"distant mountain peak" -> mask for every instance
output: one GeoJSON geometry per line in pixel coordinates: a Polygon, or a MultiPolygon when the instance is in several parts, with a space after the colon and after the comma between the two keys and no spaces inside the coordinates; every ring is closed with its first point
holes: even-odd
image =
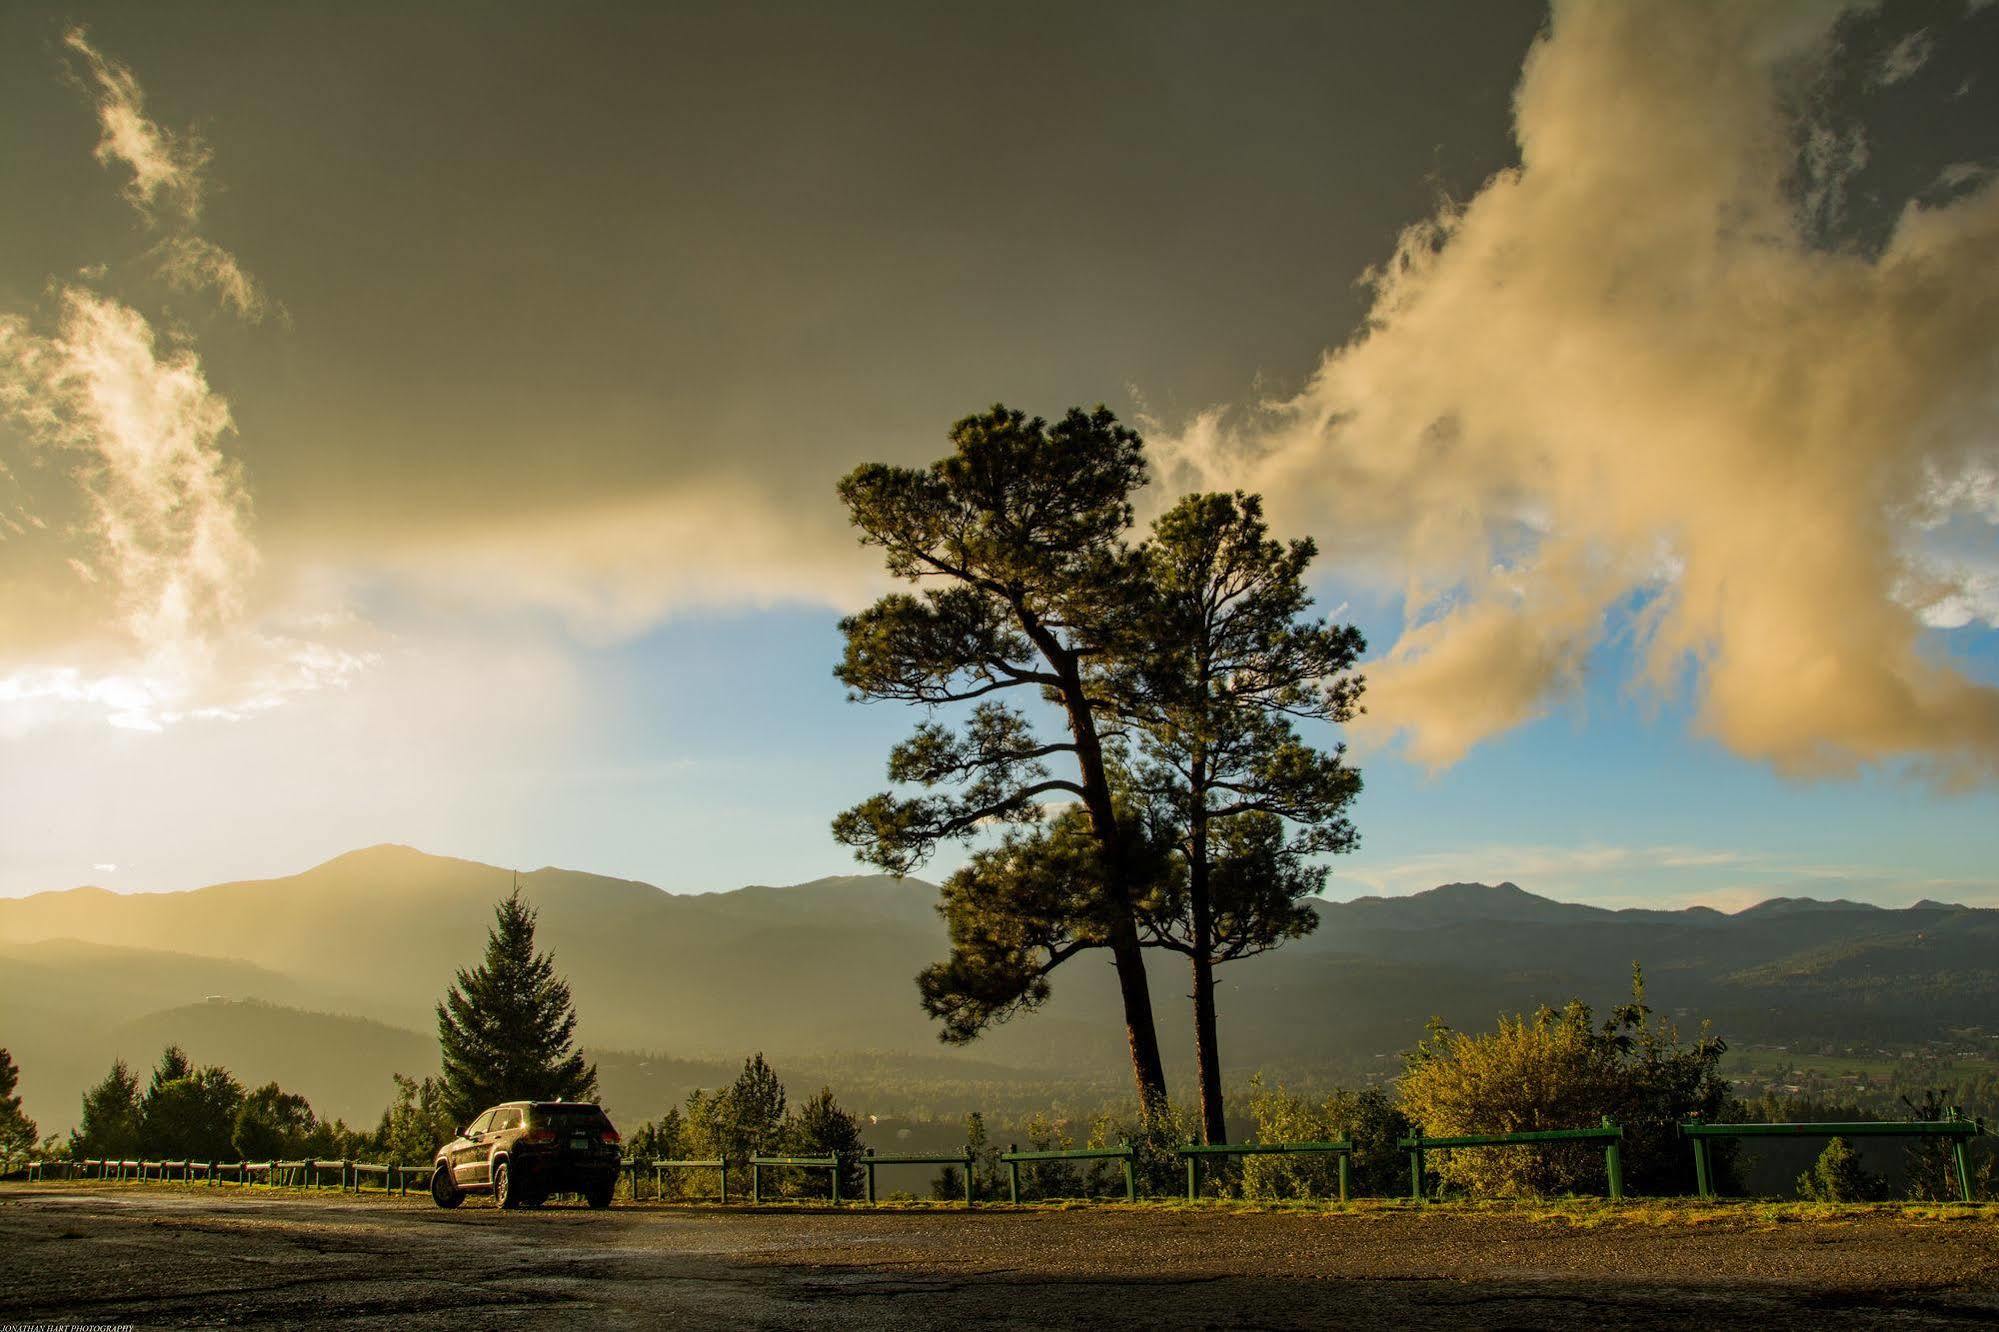
{"type": "Polygon", "coordinates": [[[1523,889],[1511,881],[1503,881],[1497,884],[1488,884],[1477,881],[1465,881],[1438,885],[1412,895],[1418,897],[1441,895],[1476,896],[1519,898],[1529,898],[1539,901],[1553,901],[1523,889]]]}
{"type": "Polygon", "coordinates": [[[1761,902],[1735,913],[1738,918],[1812,911],[1877,912],[1887,909],[1872,904],[1859,902],[1848,899],[1820,899],[1805,897],[1777,897],[1761,902]]]}

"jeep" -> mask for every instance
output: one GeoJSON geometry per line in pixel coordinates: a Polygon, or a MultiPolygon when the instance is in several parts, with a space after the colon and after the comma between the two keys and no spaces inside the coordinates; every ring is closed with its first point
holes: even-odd
{"type": "Polygon", "coordinates": [[[437,1151],[430,1191],[438,1207],[455,1208],[470,1194],[490,1194],[498,1208],[538,1207],[555,1193],[579,1193],[594,1210],[611,1205],[621,1163],[620,1135],[600,1107],[589,1102],[508,1102],[483,1112],[456,1138],[437,1151]]]}

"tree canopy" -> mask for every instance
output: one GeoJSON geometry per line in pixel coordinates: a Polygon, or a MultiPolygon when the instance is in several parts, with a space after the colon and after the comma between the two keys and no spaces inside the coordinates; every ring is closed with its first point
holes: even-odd
{"type": "MultiPolygon", "coordinates": [[[[1091,842],[1092,873],[1076,885],[1081,912],[1069,937],[1077,947],[1106,947],[1115,961],[1135,1084],[1148,1114],[1165,1103],[1165,1086],[1138,928],[1136,899],[1148,890],[1136,835],[1115,797],[1115,720],[1107,720],[1094,662],[1122,635],[1137,566],[1124,538],[1133,518],[1132,495],[1147,479],[1142,442],[1106,409],[1073,409],[1055,424],[999,405],[952,427],[953,452],[924,469],[867,464],[844,477],[838,489],[863,543],[881,549],[889,573],[924,589],[888,595],[840,623],[846,646],[836,673],[855,700],[977,705],[958,728],[928,720],[889,754],[889,777],[924,794],[875,794],[834,819],[834,835],[863,859],[900,875],[922,864],[945,839],[970,840],[991,828],[1036,829],[1050,800],[1072,802],[1083,812],[1074,830],[1091,842]],[[1008,694],[1024,689],[1059,713],[1067,736],[1045,740],[1008,694]]],[[[956,954],[924,975],[925,1003],[946,1016],[945,1038],[962,1039],[1022,1006],[1013,999],[985,1007],[984,974],[956,954]]],[[[1008,858],[984,860],[982,877],[961,882],[957,901],[965,911],[984,911],[990,899],[1015,894],[1008,858]]]]}
{"type": "Polygon", "coordinates": [[[1270,950],[1317,927],[1310,900],[1322,888],[1327,870],[1315,857],[1352,849],[1358,836],[1345,811],[1361,790],[1360,774],[1344,762],[1343,743],[1321,751],[1301,737],[1297,722],[1344,723],[1356,712],[1364,681],[1352,668],[1366,644],[1356,628],[1313,617],[1304,575],[1317,550],[1309,539],[1283,543],[1270,538],[1259,497],[1238,493],[1189,494],[1154,523],[1151,538],[1139,549],[1138,612],[1121,620],[1129,636],[1101,661],[1107,691],[1132,738],[1131,788],[1169,865],[1141,915],[1148,943],[1188,955],[1192,969],[1197,1065],[1205,1138],[1225,1142],[1213,967],[1270,950]]]}

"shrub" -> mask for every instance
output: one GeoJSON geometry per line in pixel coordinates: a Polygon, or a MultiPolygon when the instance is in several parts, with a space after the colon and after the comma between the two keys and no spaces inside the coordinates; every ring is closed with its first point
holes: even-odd
{"type": "MultiPolygon", "coordinates": [[[[1282,1086],[1265,1089],[1259,1078],[1253,1078],[1250,1107],[1257,1141],[1268,1143],[1352,1138],[1355,1148],[1350,1161],[1350,1189],[1355,1196],[1393,1196],[1406,1188],[1407,1157],[1396,1141],[1409,1133],[1412,1125],[1384,1090],[1338,1091],[1316,1103],[1287,1092],[1282,1086]]],[[[1338,1159],[1328,1155],[1250,1156],[1241,1159],[1239,1187],[1244,1198],[1270,1199],[1338,1196],[1338,1159]]]]}
{"type": "MultiPolygon", "coordinates": [[[[1607,1116],[1623,1126],[1626,1188],[1633,1193],[1691,1193],[1693,1166],[1676,1127],[1684,1118],[1731,1119],[1740,1111],[1717,1067],[1726,1044],[1703,1028],[1695,1043],[1683,1045],[1674,1023],[1651,1020],[1641,973],[1634,969],[1633,997],[1599,1027],[1589,1007],[1577,1000],[1558,1011],[1544,1006],[1531,1017],[1503,1017],[1493,1032],[1475,1035],[1457,1032],[1437,1022],[1408,1058],[1400,1086],[1403,1111],[1430,1136],[1475,1135],[1594,1126],[1607,1116]]],[[[1427,1156],[1441,1185],[1483,1195],[1520,1196],[1602,1191],[1605,1153],[1594,1144],[1577,1143],[1522,1150],[1439,1151],[1427,1156]]],[[[1732,1187],[1733,1144],[1716,1141],[1711,1157],[1722,1189],[1732,1187]]]]}
{"type": "Polygon", "coordinates": [[[1812,1168],[1798,1177],[1797,1186],[1799,1196],[1812,1201],[1833,1203],[1875,1201],[1885,1197],[1886,1189],[1883,1179],[1864,1168],[1858,1156],[1842,1138],[1834,1137],[1829,1141],[1812,1168]]]}

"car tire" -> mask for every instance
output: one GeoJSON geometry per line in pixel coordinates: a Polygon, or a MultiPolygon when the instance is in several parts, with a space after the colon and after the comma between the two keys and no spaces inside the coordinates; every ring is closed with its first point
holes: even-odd
{"type": "Polygon", "coordinates": [[[518,1207],[520,1200],[514,1189],[510,1171],[507,1163],[503,1161],[494,1165],[492,1172],[493,1194],[496,1207],[502,1210],[513,1210],[518,1207]]]}
{"type": "Polygon", "coordinates": [[[463,1202],[464,1194],[456,1185],[448,1165],[440,1165],[435,1168],[431,1182],[430,1191],[434,1202],[439,1208],[449,1209],[458,1207],[463,1202]]]}
{"type": "Polygon", "coordinates": [[[589,1207],[594,1210],[602,1210],[611,1206],[616,1186],[615,1180],[592,1186],[585,1192],[585,1199],[589,1207]]]}

